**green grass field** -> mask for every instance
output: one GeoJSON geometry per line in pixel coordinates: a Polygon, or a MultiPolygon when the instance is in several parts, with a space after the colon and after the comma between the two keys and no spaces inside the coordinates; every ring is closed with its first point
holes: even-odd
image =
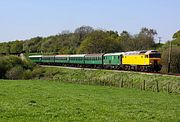
{"type": "Polygon", "coordinates": [[[101,122],[128,121],[168,121],[166,122],[180,121],[180,95],[175,93],[170,94],[162,92],[143,91],[135,89],[131,89],[119,88],[103,86],[84,85],[69,83],[64,83],[56,81],[29,80],[16,81],[0,80],[0,122],[9,121],[13,121],[23,122],[27,121],[31,122],[52,121],[63,121],[74,122],[83,121],[81,122],[92,121],[96,122],[101,121],[101,122]]]}

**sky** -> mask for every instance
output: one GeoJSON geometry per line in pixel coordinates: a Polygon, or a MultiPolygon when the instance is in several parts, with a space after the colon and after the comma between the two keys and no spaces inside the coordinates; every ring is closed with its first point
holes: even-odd
{"type": "Polygon", "coordinates": [[[151,28],[157,30],[158,34],[157,37],[161,37],[162,42],[164,42],[171,39],[173,34],[180,29],[180,0],[0,0],[0,42],[6,42],[16,40],[23,40],[28,39],[39,36],[46,37],[46,36],[55,35],[62,32],[64,30],[69,30],[73,32],[76,28],[85,25],[91,26],[96,29],[101,29],[118,31],[119,33],[125,30],[133,34],[137,34],[143,26],[144,27],[151,28]]]}

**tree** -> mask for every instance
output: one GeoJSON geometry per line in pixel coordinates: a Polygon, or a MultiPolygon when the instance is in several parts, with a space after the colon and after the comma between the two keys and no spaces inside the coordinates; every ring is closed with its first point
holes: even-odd
{"type": "Polygon", "coordinates": [[[95,30],[91,27],[89,26],[88,26],[82,26],[80,27],[74,30],[76,31],[73,33],[78,34],[84,35],[92,32],[95,30]]]}
{"type": "Polygon", "coordinates": [[[119,38],[120,44],[122,48],[123,51],[128,51],[133,50],[134,46],[133,37],[130,33],[126,31],[122,31],[122,33],[121,33],[119,38]]]}
{"type": "Polygon", "coordinates": [[[26,52],[30,53],[34,53],[41,52],[41,44],[43,40],[43,38],[41,37],[36,37],[29,40],[26,40],[23,45],[23,50],[26,52]]]}
{"type": "Polygon", "coordinates": [[[60,35],[68,35],[72,33],[68,30],[63,30],[60,35]]]}
{"type": "Polygon", "coordinates": [[[10,53],[19,53],[23,52],[23,41],[19,41],[17,40],[13,42],[11,42],[10,47],[10,53]]]}
{"type": "Polygon", "coordinates": [[[175,34],[174,32],[173,38],[175,39],[180,38],[180,30],[178,30],[175,34]]]}
{"type": "Polygon", "coordinates": [[[92,27],[88,26],[82,26],[80,27],[76,29],[75,29],[74,33],[76,36],[77,41],[76,39],[76,41],[79,46],[81,42],[85,39],[88,34],[94,31],[94,29],[92,27]]]}
{"type": "MultiPolygon", "coordinates": [[[[180,47],[176,46],[173,46],[171,56],[171,62],[170,66],[171,64],[170,68],[171,67],[170,71],[174,73],[180,73],[180,47]]],[[[164,50],[162,54],[161,62],[163,66],[162,68],[162,72],[167,72],[168,70],[168,64],[169,60],[168,62],[169,58],[169,48],[168,48],[164,50]]]]}
{"type": "Polygon", "coordinates": [[[172,44],[175,45],[180,46],[180,30],[178,31],[173,35],[173,39],[172,44]]]}
{"type": "Polygon", "coordinates": [[[100,53],[115,52],[119,52],[121,49],[120,44],[118,42],[118,37],[114,38],[114,36],[109,36],[112,35],[108,32],[105,32],[100,30],[96,30],[98,31],[95,31],[88,35],[83,42],[82,42],[78,51],[80,53],[100,53]]]}
{"type": "Polygon", "coordinates": [[[138,35],[135,36],[135,40],[138,45],[137,48],[137,50],[145,50],[153,48],[155,45],[154,38],[155,34],[156,36],[157,34],[156,30],[146,28],[142,28],[138,35]]]}
{"type": "Polygon", "coordinates": [[[10,43],[4,42],[6,43],[1,43],[0,46],[0,53],[5,53],[9,54],[10,52],[10,43]]]}
{"type": "Polygon", "coordinates": [[[154,36],[158,34],[157,33],[156,30],[146,28],[142,28],[140,32],[137,34],[133,36],[128,33],[127,31],[123,31],[120,35],[120,39],[122,47],[123,47],[123,51],[141,50],[145,50],[154,48],[155,44],[154,40],[154,36]]]}

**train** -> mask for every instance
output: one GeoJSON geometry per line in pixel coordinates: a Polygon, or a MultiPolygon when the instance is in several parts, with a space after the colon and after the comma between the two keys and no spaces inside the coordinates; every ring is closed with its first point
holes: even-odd
{"type": "Polygon", "coordinates": [[[84,54],[64,55],[31,55],[30,54],[29,59],[33,62],[38,64],[47,65],[68,66],[86,68],[97,68],[108,69],[127,70],[139,71],[148,72],[158,72],[160,71],[162,66],[161,65],[160,60],[161,62],[161,53],[155,50],[141,50],[139,51],[117,52],[118,53],[109,53],[89,54],[84,54]]]}

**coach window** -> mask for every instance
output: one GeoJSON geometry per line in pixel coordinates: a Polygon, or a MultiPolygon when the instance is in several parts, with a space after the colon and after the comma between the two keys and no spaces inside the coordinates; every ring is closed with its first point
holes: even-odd
{"type": "Polygon", "coordinates": [[[148,55],[145,55],[145,58],[148,58],[148,55]]]}

